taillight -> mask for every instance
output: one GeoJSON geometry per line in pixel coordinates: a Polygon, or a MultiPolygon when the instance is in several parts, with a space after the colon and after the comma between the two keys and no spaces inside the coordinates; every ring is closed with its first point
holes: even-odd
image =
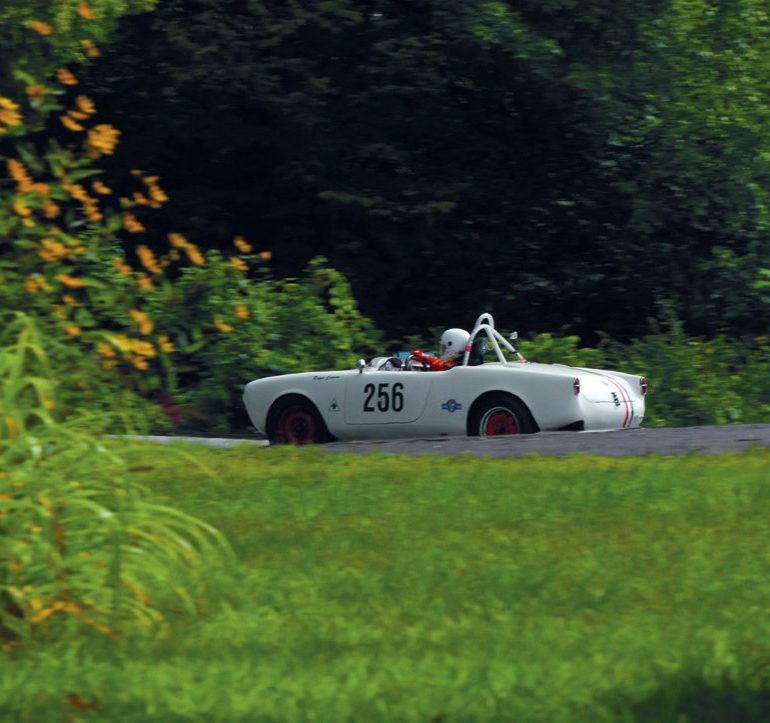
{"type": "Polygon", "coordinates": [[[573,391],[576,396],[580,393],[580,379],[578,378],[574,378],[573,383],[573,391]]]}
{"type": "Polygon", "coordinates": [[[639,381],[641,394],[643,395],[643,396],[647,394],[648,390],[648,382],[646,378],[645,377],[641,377],[639,381]]]}

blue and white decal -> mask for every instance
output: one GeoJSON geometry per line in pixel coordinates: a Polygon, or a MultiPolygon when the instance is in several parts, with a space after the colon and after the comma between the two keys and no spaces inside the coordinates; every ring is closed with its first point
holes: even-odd
{"type": "Polygon", "coordinates": [[[456,412],[454,411],[462,410],[463,405],[452,398],[441,404],[441,409],[452,413],[456,412]]]}

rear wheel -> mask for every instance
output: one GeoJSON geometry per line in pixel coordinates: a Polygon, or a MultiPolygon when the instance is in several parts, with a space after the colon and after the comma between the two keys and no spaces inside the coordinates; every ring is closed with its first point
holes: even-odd
{"type": "Polygon", "coordinates": [[[519,400],[511,395],[501,393],[488,396],[474,406],[469,421],[469,435],[487,437],[517,434],[530,434],[536,432],[537,428],[527,407],[519,400]]]}
{"type": "Polygon", "coordinates": [[[291,395],[278,400],[271,410],[267,426],[267,436],[272,444],[292,444],[299,445],[329,442],[331,437],[322,418],[315,406],[307,398],[297,395],[291,395]]]}

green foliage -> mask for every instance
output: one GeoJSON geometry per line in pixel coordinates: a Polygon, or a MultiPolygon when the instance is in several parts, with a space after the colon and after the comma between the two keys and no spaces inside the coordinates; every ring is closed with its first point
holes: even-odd
{"type": "Polygon", "coordinates": [[[744,720],[767,693],[765,674],[770,645],[769,598],[766,523],[770,508],[767,482],[768,450],[710,457],[610,459],[593,457],[500,459],[339,455],[316,449],[262,449],[247,445],[229,451],[182,447],[191,458],[220,471],[227,484],[213,485],[169,456],[169,449],[150,445],[131,451],[131,465],[147,467],[146,482],[221,529],[230,529],[241,563],[209,574],[216,601],[167,640],[131,640],[109,653],[83,642],[8,655],[0,683],[0,718],[57,720],[71,713],[93,721],[243,720],[298,721],[472,721],[590,723],[695,720],[744,720]],[[90,707],[78,710],[71,694],[90,707]]]}
{"type": "Polygon", "coordinates": [[[580,339],[576,336],[559,336],[549,333],[540,333],[531,339],[518,342],[518,348],[529,361],[543,363],[556,363],[579,367],[595,367],[604,363],[604,355],[601,350],[583,347],[579,347],[580,339]]]}
{"type": "Polygon", "coordinates": [[[766,422],[770,417],[770,384],[766,372],[770,356],[770,342],[764,337],[747,340],[728,339],[722,336],[707,339],[687,336],[679,319],[672,318],[657,332],[625,345],[606,340],[601,348],[608,368],[617,368],[646,376],[651,383],[645,425],[650,426],[687,426],[707,424],[750,423],[766,422]]]}
{"type": "Polygon", "coordinates": [[[0,636],[17,642],[27,637],[88,628],[114,639],[163,628],[167,611],[181,605],[194,610],[194,596],[205,568],[228,559],[228,547],[221,535],[208,524],[158,503],[138,481],[136,473],[105,441],[80,431],[86,422],[58,424],[52,414],[56,407],[55,385],[40,336],[30,318],[20,315],[4,327],[0,344],[0,636]]]}
{"type": "MultiPolygon", "coordinates": [[[[176,281],[168,283],[149,299],[149,307],[157,324],[167,332],[179,351],[174,360],[173,369],[178,378],[183,426],[225,432],[244,431],[250,428],[241,400],[244,384],[258,377],[323,368],[336,369],[353,366],[358,355],[377,340],[370,322],[359,312],[347,281],[321,258],[313,260],[302,278],[276,280],[264,273],[251,280],[215,252],[210,252],[207,267],[187,267],[176,281]],[[184,415],[185,409],[195,413],[184,415]]],[[[242,255],[242,259],[257,260],[256,256],[242,255]]]]}

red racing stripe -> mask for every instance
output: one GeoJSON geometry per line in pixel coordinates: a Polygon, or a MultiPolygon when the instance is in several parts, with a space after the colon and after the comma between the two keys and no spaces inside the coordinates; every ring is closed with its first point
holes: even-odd
{"type": "Polygon", "coordinates": [[[629,423],[630,411],[630,401],[621,386],[613,379],[609,377],[605,377],[619,390],[623,402],[624,402],[626,407],[625,416],[622,424],[622,428],[626,428],[627,424],[629,423]]]}

